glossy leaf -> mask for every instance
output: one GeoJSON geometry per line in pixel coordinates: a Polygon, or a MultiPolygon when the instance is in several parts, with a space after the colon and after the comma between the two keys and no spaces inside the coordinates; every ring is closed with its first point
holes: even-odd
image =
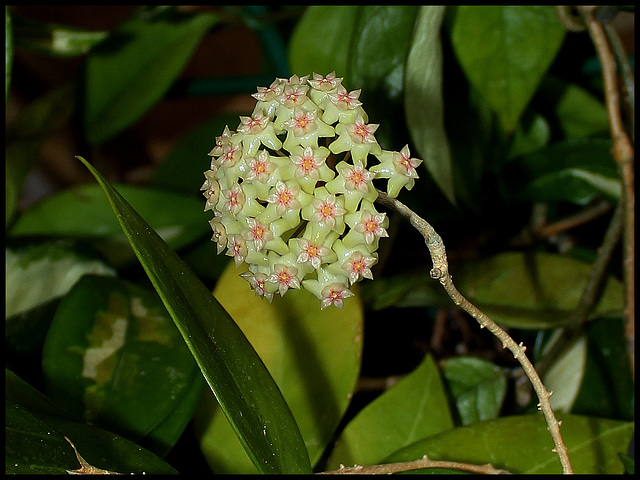
{"type": "Polygon", "coordinates": [[[379,124],[376,134],[376,139],[384,148],[400,150],[409,138],[405,124],[405,114],[403,102],[404,82],[404,73],[408,51],[419,6],[407,5],[366,5],[359,8],[355,23],[348,58],[348,67],[345,79],[352,88],[361,90],[360,98],[369,118],[369,122],[379,124]]]}
{"type": "MultiPolygon", "coordinates": [[[[374,5],[372,6],[363,6],[358,13],[353,34],[353,40],[349,58],[348,81],[356,88],[363,88],[362,95],[375,96],[385,96],[391,99],[397,99],[403,90],[404,69],[407,56],[408,46],[411,39],[418,9],[418,6],[404,6],[374,5]]],[[[365,107],[369,104],[365,101],[365,107]]]]}
{"type": "Polygon", "coordinates": [[[222,19],[218,14],[200,13],[196,15],[152,15],[138,13],[126,20],[112,31],[107,39],[92,50],[86,61],[84,125],[88,139],[93,143],[101,144],[137,120],[156,102],[165,94],[184,68],[201,38],[207,31],[222,19]]]}
{"type": "Polygon", "coordinates": [[[329,461],[328,470],[337,469],[341,463],[347,466],[356,465],[372,465],[380,462],[391,453],[422,438],[437,434],[453,427],[453,421],[450,413],[445,391],[436,365],[431,356],[427,356],[415,370],[370,403],[346,426],[339,439],[329,461]]]}
{"type": "Polygon", "coordinates": [[[570,412],[580,388],[585,372],[587,353],[587,339],[585,335],[581,335],[573,344],[566,348],[562,355],[552,363],[542,377],[542,379],[547,389],[554,392],[550,400],[551,405],[555,412],[570,412]]]}
{"type": "MultiPolygon", "coordinates": [[[[541,252],[529,254],[517,252],[507,252],[483,260],[466,262],[451,270],[455,282],[461,292],[472,302],[499,323],[506,326],[534,329],[553,328],[566,324],[577,305],[588,276],[591,266],[587,263],[566,256],[541,252]]],[[[602,294],[592,313],[591,318],[601,315],[617,315],[623,310],[622,284],[613,277],[609,277],[604,284],[602,294]]]]}
{"type": "Polygon", "coordinates": [[[635,389],[629,362],[629,356],[624,330],[624,321],[620,318],[602,318],[589,323],[587,327],[588,343],[584,373],[580,387],[572,407],[572,412],[589,415],[598,415],[625,420],[630,420],[634,418],[635,389]]]}
{"type": "Polygon", "coordinates": [[[455,203],[455,197],[453,189],[452,162],[448,141],[444,129],[444,110],[442,84],[442,50],[440,38],[440,29],[445,9],[441,6],[422,6],[419,10],[412,41],[406,62],[405,73],[405,95],[404,100],[407,126],[417,152],[411,152],[417,157],[422,159],[427,170],[450,202],[455,203]]]}
{"type": "Polygon", "coordinates": [[[472,357],[457,357],[447,359],[441,362],[441,368],[445,383],[454,400],[458,414],[463,425],[471,424],[498,417],[506,395],[507,385],[505,375],[499,367],[483,359],[472,357]]]}
{"type": "Polygon", "coordinates": [[[569,201],[584,206],[599,195],[614,202],[620,198],[620,182],[616,166],[611,154],[611,144],[610,140],[591,139],[562,142],[524,156],[513,162],[508,171],[509,190],[518,201],[569,201]]]}
{"type": "MultiPolygon", "coordinates": [[[[385,463],[415,460],[427,455],[431,460],[448,460],[476,464],[490,463],[496,468],[504,469],[512,473],[543,474],[561,474],[562,470],[558,457],[552,450],[553,444],[542,415],[531,415],[504,417],[446,431],[417,442],[385,459],[385,463]]],[[[600,473],[617,474],[622,473],[623,468],[618,456],[618,452],[626,452],[634,429],[633,423],[586,416],[566,415],[558,416],[562,423],[561,430],[575,473],[588,474],[600,473]]]]}
{"type": "MultiPolygon", "coordinates": [[[[211,157],[207,155],[215,145],[216,137],[221,135],[226,124],[232,130],[236,128],[239,123],[239,115],[245,115],[246,113],[226,114],[201,123],[177,143],[152,173],[150,180],[151,185],[173,191],[181,191],[185,193],[193,194],[203,183],[205,178],[203,172],[210,167],[211,157]]],[[[204,208],[204,196],[201,204],[204,208]]]]}
{"type": "MultiPolygon", "coordinates": [[[[566,325],[579,300],[590,270],[590,264],[567,256],[542,252],[534,253],[506,252],[491,257],[457,263],[449,267],[456,286],[462,294],[499,324],[510,327],[528,329],[547,329],[566,325]]],[[[376,280],[378,285],[374,292],[390,290],[386,296],[373,304],[377,309],[393,305],[404,307],[417,306],[453,306],[451,299],[441,293],[443,289],[439,283],[431,280],[426,269],[423,275],[414,274],[376,280]]],[[[618,315],[623,309],[622,285],[615,277],[607,277],[602,294],[590,318],[602,315],[618,315]]]]}
{"type": "Polygon", "coordinates": [[[174,444],[189,420],[199,396],[189,395],[193,385],[202,386],[201,374],[188,349],[156,293],[116,278],[92,276],[84,276],[72,289],[59,304],[45,341],[42,356],[43,373],[47,394],[53,400],[91,423],[137,441],[148,435],[160,451],[164,454],[174,444]],[[170,437],[159,438],[151,432],[169,417],[185,399],[190,403],[182,412],[182,418],[173,419],[183,428],[173,429],[170,437]]]}
{"type": "MultiPolygon", "coordinates": [[[[96,245],[113,264],[120,264],[132,257],[132,252],[112,211],[107,200],[99,186],[94,184],[86,184],[73,187],[55,194],[33,205],[20,216],[9,233],[13,236],[39,235],[97,239],[96,245]]],[[[150,225],[173,248],[180,248],[207,234],[211,230],[207,223],[207,215],[203,213],[204,203],[194,195],[187,195],[145,187],[121,185],[119,189],[125,197],[136,209],[150,225]]]]}
{"type": "Polygon", "coordinates": [[[624,473],[627,474],[634,474],[634,458],[624,454],[619,454],[620,459],[624,466],[624,473]]]}
{"type": "Polygon", "coordinates": [[[551,137],[551,129],[547,120],[541,115],[537,114],[525,119],[519,123],[514,132],[508,155],[509,159],[515,158],[526,155],[541,149],[547,146],[551,137]]]}
{"type": "Polygon", "coordinates": [[[544,78],[540,85],[538,94],[553,107],[553,120],[566,139],[571,140],[583,139],[594,135],[608,134],[609,130],[608,114],[602,100],[598,98],[580,86],[548,74],[544,78]]]}
{"type": "Polygon", "coordinates": [[[77,281],[85,274],[98,274],[110,276],[114,276],[116,272],[102,261],[81,251],[70,240],[58,240],[44,243],[28,245],[19,248],[11,247],[6,249],[6,283],[12,287],[7,290],[5,300],[6,317],[8,318],[22,314],[34,308],[61,297],[66,294],[77,281]]]}
{"type": "MultiPolygon", "coordinates": [[[[291,72],[300,75],[306,75],[314,72],[325,75],[335,70],[337,77],[346,75],[347,69],[348,53],[355,21],[361,6],[324,5],[318,6],[309,6],[302,17],[297,23],[290,40],[288,57],[291,72]]],[[[345,86],[350,86],[349,79],[345,77],[345,86]]]]}
{"type": "Polygon", "coordinates": [[[15,44],[21,48],[56,57],[72,57],[86,54],[95,45],[107,37],[108,32],[102,31],[92,31],[70,26],[37,21],[15,16],[14,23],[15,44]]]}
{"type": "Polygon", "coordinates": [[[153,454],[129,441],[112,433],[87,424],[79,423],[69,419],[60,408],[18,377],[12,372],[6,369],[6,429],[5,434],[6,450],[5,457],[7,474],[67,474],[67,470],[75,470],[81,467],[71,446],[64,437],[71,439],[79,453],[88,463],[95,467],[114,472],[144,474],[173,474],[177,473],[172,467],[153,454]]]}
{"type": "Polygon", "coordinates": [[[451,39],[455,54],[470,83],[481,93],[496,112],[505,131],[513,131],[522,113],[535,92],[542,77],[554,59],[564,39],[565,29],[557,18],[553,6],[458,6],[453,23],[451,39]]]}
{"type": "Polygon", "coordinates": [[[577,139],[608,132],[609,128],[608,114],[603,103],[585,90],[574,84],[568,84],[566,89],[556,107],[556,113],[562,129],[565,135],[569,139],[577,139]]]}
{"type": "Polygon", "coordinates": [[[427,271],[409,272],[388,277],[379,278],[374,282],[364,283],[362,289],[364,302],[367,307],[377,311],[394,306],[401,307],[447,305],[450,300],[440,285],[429,278],[427,271]]]}
{"type": "Polygon", "coordinates": [[[220,405],[250,458],[260,472],[283,473],[309,473],[311,469],[308,455],[297,425],[281,393],[258,355],[229,315],[197,277],[143,220],[115,189],[85,160],[81,159],[102,187],[120,223],[138,258],[184,339],[220,405]]]}
{"type": "Polygon", "coordinates": [[[45,140],[66,122],[68,121],[74,108],[75,102],[72,85],[65,85],[48,93],[32,102],[23,110],[7,125],[5,153],[6,171],[5,183],[6,187],[6,225],[8,226],[15,213],[25,179],[37,160],[40,149],[45,140]]]}
{"type": "MultiPolygon", "coordinates": [[[[271,303],[256,296],[247,282],[238,275],[244,270],[230,264],[216,285],[214,294],[240,327],[260,356],[278,385],[298,424],[312,463],[316,462],[325,449],[347,408],[358,378],[362,346],[363,312],[358,296],[347,299],[341,310],[333,307],[321,310],[318,299],[306,290],[288,291],[284,297],[276,296],[271,303]]],[[[240,446],[226,420],[211,397],[195,419],[202,450],[212,470],[218,473],[255,473],[255,469],[240,446]]]]}

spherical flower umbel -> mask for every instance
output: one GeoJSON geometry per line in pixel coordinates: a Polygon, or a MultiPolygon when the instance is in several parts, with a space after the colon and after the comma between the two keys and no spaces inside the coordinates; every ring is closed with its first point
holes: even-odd
{"type": "Polygon", "coordinates": [[[284,296],[289,289],[306,289],[317,297],[323,309],[331,305],[341,309],[345,300],[354,295],[350,287],[365,278],[374,279],[371,269],[378,261],[377,249],[380,238],[387,236],[388,220],[384,212],[378,212],[373,205],[378,195],[375,184],[386,181],[387,194],[395,198],[403,187],[411,190],[418,175],[416,169],[423,161],[411,157],[408,145],[398,151],[383,151],[375,136],[379,124],[370,123],[359,98],[360,90],[348,90],[334,72],[324,76],[317,74],[276,79],[269,87],[257,87],[256,105],[251,115],[241,117],[235,132],[226,127],[209,153],[212,158],[201,189],[206,200],[204,210],[211,210],[215,216],[209,221],[218,250],[233,258],[236,266],[247,263],[249,270],[241,274],[258,297],[272,301],[276,293],[284,296]]]}

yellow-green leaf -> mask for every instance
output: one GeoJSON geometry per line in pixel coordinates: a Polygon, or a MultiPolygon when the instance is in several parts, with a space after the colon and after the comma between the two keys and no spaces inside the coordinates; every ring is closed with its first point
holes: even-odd
{"type": "MultiPolygon", "coordinates": [[[[281,390],[298,424],[313,464],[317,461],[331,438],[349,403],[359,372],[362,342],[363,314],[357,288],[355,297],[346,299],[342,311],[332,306],[321,311],[319,300],[307,290],[289,290],[284,297],[275,296],[272,303],[255,296],[248,283],[238,275],[244,270],[230,264],[218,282],[214,294],[242,330],[258,353],[281,390]]],[[[215,402],[209,401],[203,407],[197,420],[201,447],[211,467],[218,473],[251,473],[256,471],[235,438],[226,420],[215,406],[215,402]]]]}

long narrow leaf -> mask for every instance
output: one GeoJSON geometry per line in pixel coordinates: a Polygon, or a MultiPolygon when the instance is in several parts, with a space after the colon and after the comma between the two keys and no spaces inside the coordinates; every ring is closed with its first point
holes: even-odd
{"type": "Polygon", "coordinates": [[[233,320],[196,276],[144,221],[124,199],[85,159],[78,157],[89,169],[103,189],[134,251],[181,333],[240,441],[259,472],[266,473],[310,473],[311,468],[307,452],[299,430],[289,408],[261,359],[233,320]]]}
{"type": "Polygon", "coordinates": [[[440,32],[445,10],[444,6],[420,6],[405,66],[404,80],[405,95],[404,99],[407,125],[414,144],[417,150],[416,155],[424,160],[424,165],[446,197],[454,205],[456,201],[453,184],[451,151],[444,127],[444,115],[442,49],[440,38],[440,32]]]}

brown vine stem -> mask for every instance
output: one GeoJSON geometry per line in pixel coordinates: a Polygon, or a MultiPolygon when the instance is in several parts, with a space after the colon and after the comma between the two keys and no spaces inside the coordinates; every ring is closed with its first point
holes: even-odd
{"type": "Polygon", "coordinates": [[[592,265],[588,278],[577,307],[574,311],[568,326],[564,328],[560,337],[550,348],[538,366],[538,371],[542,376],[561,352],[566,350],[571,344],[583,331],[582,327],[596,303],[598,291],[603,283],[607,268],[615,247],[618,243],[622,228],[623,207],[621,203],[619,203],[610,222],[603,241],[599,249],[595,260],[592,265]]]}
{"type": "Polygon", "coordinates": [[[603,72],[603,76],[605,99],[613,145],[612,152],[621,177],[622,189],[621,201],[624,208],[623,252],[623,263],[625,294],[625,333],[632,375],[634,371],[634,264],[635,260],[634,229],[634,173],[633,169],[634,155],[634,149],[625,130],[620,107],[620,96],[618,90],[618,78],[615,58],[604,27],[594,16],[595,7],[587,6],[581,6],[579,10],[594,44],[603,72]]]}
{"type": "Polygon", "coordinates": [[[391,474],[420,469],[432,468],[451,469],[481,474],[509,474],[509,471],[494,468],[491,464],[477,465],[451,461],[445,461],[431,460],[425,455],[422,459],[406,462],[402,462],[369,466],[360,466],[346,467],[342,466],[337,470],[322,472],[319,474],[391,474]]]}
{"type": "Polygon", "coordinates": [[[515,342],[510,336],[483,312],[465,298],[456,288],[449,272],[446,250],[441,238],[430,224],[398,200],[379,190],[377,201],[397,212],[410,222],[423,236],[433,263],[433,267],[430,272],[430,277],[439,281],[455,304],[464,310],[477,320],[481,328],[486,328],[502,342],[504,348],[508,348],[519,363],[532,384],[539,399],[538,407],[542,411],[550,433],[555,446],[554,450],[558,456],[564,473],[573,473],[567,449],[560,431],[560,423],[556,418],[549,400],[552,393],[547,390],[534,367],[526,355],[524,346],[515,342]]]}

